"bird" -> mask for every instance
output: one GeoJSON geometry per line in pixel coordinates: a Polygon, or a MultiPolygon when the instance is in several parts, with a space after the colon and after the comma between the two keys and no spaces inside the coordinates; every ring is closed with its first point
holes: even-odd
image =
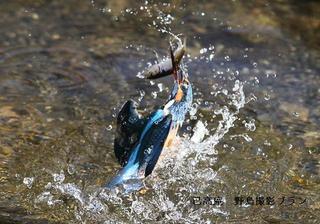
{"type": "Polygon", "coordinates": [[[187,71],[179,66],[180,62],[185,50],[185,42],[183,47],[178,47],[174,53],[170,43],[170,51],[171,65],[168,67],[168,60],[157,64],[151,68],[152,72],[146,72],[147,78],[151,79],[163,77],[172,74],[174,83],[172,90],[166,102],[161,108],[154,111],[148,116],[144,117],[139,114],[137,110],[138,103],[131,99],[124,103],[117,116],[117,125],[114,143],[114,150],[116,158],[122,167],[118,173],[104,187],[111,189],[121,185],[128,191],[140,190],[143,187],[142,180],[152,173],[164,148],[170,148],[179,128],[182,124],[188,111],[190,110],[193,98],[192,93],[192,88],[187,71]],[[158,72],[155,72],[155,66],[158,72]],[[166,67],[162,68],[163,64],[166,67]]]}

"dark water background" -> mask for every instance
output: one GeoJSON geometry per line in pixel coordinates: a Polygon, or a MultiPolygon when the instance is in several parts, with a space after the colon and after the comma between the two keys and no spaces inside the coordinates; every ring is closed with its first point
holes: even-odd
{"type": "Polygon", "coordinates": [[[258,0],[254,1],[223,0],[207,1],[169,1],[165,3],[154,1],[101,0],[95,1],[78,0],[58,1],[15,0],[0,2],[0,223],[217,223],[320,223],[320,217],[320,127],[320,76],[319,71],[320,1],[279,0],[275,1],[258,0]],[[120,193],[107,192],[100,188],[119,168],[113,153],[113,141],[116,115],[122,104],[129,98],[137,100],[144,114],[165,103],[173,82],[169,77],[152,82],[138,78],[137,73],[156,60],[154,50],[162,57],[168,54],[169,32],[187,37],[188,56],[185,60],[194,90],[194,105],[171,153],[166,153],[154,174],[144,181],[148,189],[145,193],[138,192],[125,196],[120,193]],[[273,196],[276,201],[276,205],[234,205],[235,196],[273,196]],[[221,206],[206,205],[196,206],[192,204],[192,197],[207,197],[222,196],[225,203],[221,206]],[[295,197],[294,205],[280,204],[281,197],[295,197]],[[204,134],[204,139],[196,138],[204,134]]]}

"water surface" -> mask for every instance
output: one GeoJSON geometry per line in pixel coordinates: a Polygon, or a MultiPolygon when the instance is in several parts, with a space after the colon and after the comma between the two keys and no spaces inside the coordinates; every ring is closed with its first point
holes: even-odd
{"type": "Polygon", "coordinates": [[[30,1],[0,2],[0,148],[0,219],[2,223],[228,223],[320,223],[319,177],[320,129],[320,105],[319,46],[320,6],[317,1],[230,1],[172,1],[165,3],[154,1],[30,1]],[[170,33],[187,37],[188,53],[184,60],[194,89],[194,104],[174,146],[169,152],[165,152],[154,173],[145,180],[146,191],[124,195],[120,192],[111,192],[101,189],[101,185],[113,176],[119,168],[113,153],[113,143],[116,115],[123,103],[130,98],[139,102],[142,113],[147,114],[165,102],[173,84],[170,77],[151,82],[137,77],[138,73],[157,59],[155,50],[160,58],[168,54],[168,42],[173,37],[170,33]],[[236,196],[274,197],[276,205],[233,205],[236,196]],[[194,197],[223,197],[223,206],[192,204],[194,197]],[[282,197],[295,197],[294,205],[280,204],[282,197]]]}

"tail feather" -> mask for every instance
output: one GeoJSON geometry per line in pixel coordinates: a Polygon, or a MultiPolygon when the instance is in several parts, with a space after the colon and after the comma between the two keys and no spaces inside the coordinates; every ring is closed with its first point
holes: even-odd
{"type": "Polygon", "coordinates": [[[137,164],[132,164],[134,165],[128,164],[125,167],[120,170],[114,178],[105,185],[105,187],[111,189],[119,185],[123,185],[127,182],[135,179],[139,179],[138,172],[139,165],[137,164]]]}

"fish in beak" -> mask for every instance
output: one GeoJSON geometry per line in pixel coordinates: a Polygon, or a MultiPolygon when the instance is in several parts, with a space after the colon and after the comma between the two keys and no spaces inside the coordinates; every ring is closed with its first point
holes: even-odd
{"type": "Polygon", "coordinates": [[[184,42],[178,41],[178,45],[176,49],[173,51],[170,43],[170,54],[172,54],[171,58],[167,58],[160,62],[149,67],[143,72],[143,76],[147,79],[156,79],[167,76],[172,74],[174,70],[174,64],[179,65],[186,51],[186,39],[184,39],[184,42]]]}

